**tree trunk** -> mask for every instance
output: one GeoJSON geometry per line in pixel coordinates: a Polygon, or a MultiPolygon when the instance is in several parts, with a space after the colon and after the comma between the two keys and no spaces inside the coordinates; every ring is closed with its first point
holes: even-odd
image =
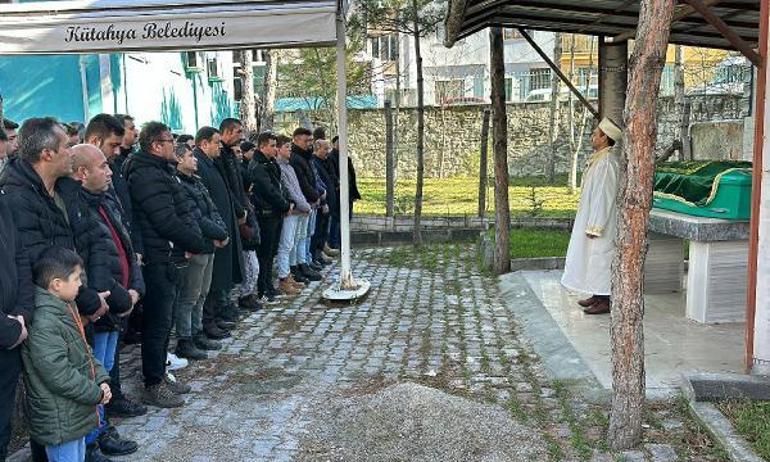
{"type": "Polygon", "coordinates": [[[643,289],[643,270],[647,247],[648,218],[651,205],[654,168],[654,148],[656,140],[656,105],[649,103],[657,100],[662,68],[665,62],[671,20],[675,4],[675,0],[642,0],[634,47],[630,60],[630,71],[624,115],[622,170],[618,201],[619,209],[618,219],[617,250],[612,269],[612,294],[611,329],[613,390],[608,441],[613,450],[627,449],[639,444],[642,436],[642,418],[645,390],[643,327],[642,323],[644,310],[643,289]]]}
{"type": "Polygon", "coordinates": [[[256,114],[256,103],[254,87],[253,61],[252,50],[243,50],[234,52],[241,64],[240,75],[242,94],[240,109],[240,117],[245,129],[247,139],[249,134],[257,133],[258,129],[256,114]]]}
{"type": "Polygon", "coordinates": [[[401,59],[401,37],[400,34],[397,41],[398,45],[397,54],[395,63],[396,85],[396,90],[393,123],[393,142],[394,182],[397,182],[399,176],[398,171],[398,158],[399,136],[399,119],[401,104],[401,67],[400,63],[401,59]]]}
{"type": "Polygon", "coordinates": [[[265,50],[264,55],[266,63],[264,81],[264,94],[263,109],[261,115],[261,121],[260,125],[262,131],[272,131],[274,126],[274,116],[276,95],[277,83],[278,57],[276,50],[265,50]]]}
{"type": "Polygon", "coordinates": [[[391,108],[391,103],[388,99],[385,103],[385,120],[386,142],[386,217],[394,217],[395,178],[394,173],[395,169],[393,152],[394,148],[393,143],[393,112],[391,108]]]}
{"type": "MultiPolygon", "coordinates": [[[[572,155],[569,176],[569,193],[574,194],[577,189],[577,172],[580,153],[583,148],[584,136],[588,118],[588,109],[584,105],[581,120],[580,129],[576,136],[576,142],[572,151],[572,155]]],[[[593,48],[596,38],[592,36],[589,43],[589,61],[584,92],[588,96],[592,79],[593,63],[593,48]]]]}
{"type": "Polygon", "coordinates": [[[414,214],[414,224],[413,243],[416,245],[422,245],[421,222],[423,195],[424,169],[424,119],[425,115],[424,102],[424,96],[423,67],[420,43],[420,27],[418,17],[419,9],[418,11],[417,0],[412,0],[414,29],[413,34],[415,46],[417,88],[417,172],[415,201],[414,214]]]}
{"type": "Polygon", "coordinates": [[[478,208],[478,216],[482,218],[486,215],[486,197],[488,173],[488,145],[490,118],[490,109],[485,109],[483,113],[481,137],[480,154],[479,181],[478,208]]]}
{"type": "MultiPolygon", "coordinates": [[[[550,113],[549,118],[549,132],[550,154],[547,161],[546,168],[546,176],[549,184],[555,183],[555,173],[558,148],[557,144],[559,117],[559,97],[560,79],[557,73],[552,70],[550,113]]],[[[562,51],[562,34],[558,32],[554,34],[553,61],[557,67],[561,65],[562,51]]]]}
{"type": "MultiPolygon", "coordinates": [[[[683,50],[681,45],[676,45],[675,48],[674,86],[674,102],[677,113],[678,123],[675,129],[674,141],[678,141],[683,143],[684,134],[682,125],[685,118],[685,88],[684,79],[683,56],[683,50]]],[[[678,160],[684,161],[684,150],[681,143],[678,150],[678,160]]]]}
{"type": "MultiPolygon", "coordinates": [[[[575,123],[574,110],[574,97],[573,92],[569,91],[569,110],[568,115],[570,150],[574,152],[576,143],[575,123]]],[[[569,54],[570,58],[569,74],[568,78],[574,85],[575,63],[575,53],[576,39],[575,34],[570,34],[570,41],[569,54]]]]}
{"type": "Polygon", "coordinates": [[[510,251],[509,247],[510,231],[509,190],[509,177],[507,157],[507,119],[505,99],[505,82],[504,49],[502,29],[498,27],[490,29],[491,55],[490,59],[492,112],[494,169],[495,177],[495,238],[494,269],[497,274],[502,274],[510,271],[510,251]]]}

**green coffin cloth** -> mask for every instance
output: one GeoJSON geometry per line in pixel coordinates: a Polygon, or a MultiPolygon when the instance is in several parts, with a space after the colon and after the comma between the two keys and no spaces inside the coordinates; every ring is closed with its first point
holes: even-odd
{"type": "Polygon", "coordinates": [[[684,162],[669,162],[657,165],[654,181],[654,189],[656,197],[669,197],[674,196],[691,204],[703,208],[713,201],[719,188],[720,179],[726,174],[738,170],[751,170],[752,162],[738,161],[686,161],[684,162]]]}

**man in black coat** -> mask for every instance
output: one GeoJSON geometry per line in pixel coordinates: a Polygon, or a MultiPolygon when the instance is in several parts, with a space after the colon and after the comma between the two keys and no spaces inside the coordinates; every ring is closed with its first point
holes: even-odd
{"type": "Polygon", "coordinates": [[[21,239],[15,227],[11,210],[13,206],[4,192],[0,191],[0,368],[1,372],[0,377],[0,460],[6,460],[7,448],[12,434],[11,421],[15,405],[15,394],[21,367],[21,361],[18,347],[27,337],[26,327],[31,319],[34,303],[34,287],[32,280],[29,261],[21,239]]]}
{"type": "MultiPolygon", "coordinates": [[[[354,202],[363,199],[357,186],[357,179],[355,169],[351,158],[349,155],[347,159],[348,167],[348,190],[349,218],[352,219],[354,202]]],[[[339,165],[339,136],[332,137],[332,148],[327,160],[327,165],[332,168],[338,180],[341,180],[339,165]]],[[[335,249],[339,249],[341,244],[341,236],[338,222],[336,228],[333,222],[330,234],[330,246],[335,249]]]]}
{"type": "Polygon", "coordinates": [[[259,261],[258,290],[258,297],[264,302],[273,300],[277,295],[272,279],[272,268],[280,237],[283,217],[294,207],[289,201],[282,185],[280,168],[275,161],[277,137],[273,134],[266,132],[259,135],[257,142],[258,149],[250,163],[248,177],[253,186],[253,192],[252,197],[259,224],[261,243],[257,253],[259,261]]]}
{"type": "Polygon", "coordinates": [[[174,160],[174,142],[169,128],[160,122],[148,122],[143,128],[139,136],[140,151],[132,155],[126,167],[126,176],[133,204],[137,226],[144,243],[144,277],[146,289],[142,327],[142,364],[145,386],[143,397],[146,403],[160,407],[178,407],[185,403],[179,393],[189,392],[189,388],[168,379],[166,373],[166,357],[172,321],[172,313],[176,295],[177,273],[174,258],[177,252],[183,252],[184,258],[205,251],[206,244],[193,219],[180,213],[175,196],[180,194],[181,187],[170,163],[174,160]]]}
{"type": "Polygon", "coordinates": [[[327,158],[330,148],[330,143],[326,140],[321,139],[314,142],[314,148],[313,157],[311,161],[314,169],[326,193],[325,201],[325,205],[319,212],[316,222],[316,228],[315,233],[311,242],[311,254],[314,262],[320,265],[324,264],[322,253],[324,249],[328,249],[328,240],[331,221],[334,215],[339,216],[339,202],[337,194],[336,178],[328,171],[326,166],[327,158]]]}
{"type": "Polygon", "coordinates": [[[229,332],[221,327],[233,327],[224,320],[229,302],[229,295],[235,281],[240,282],[243,266],[241,240],[239,234],[239,221],[236,211],[235,200],[227,182],[221,163],[215,161],[221,155],[219,131],[211,127],[203,127],[196,133],[194,154],[198,162],[198,174],[209,193],[226,226],[230,240],[224,247],[216,249],[211,286],[204,306],[203,317],[203,328],[207,336],[212,339],[222,339],[230,336],[229,332]]]}

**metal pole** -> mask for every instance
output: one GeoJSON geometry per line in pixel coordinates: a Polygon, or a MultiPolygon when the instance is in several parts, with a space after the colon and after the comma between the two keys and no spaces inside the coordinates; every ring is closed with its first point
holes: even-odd
{"type": "Polygon", "coordinates": [[[347,90],[345,56],[346,46],[345,1],[337,17],[336,29],[337,35],[336,58],[338,87],[337,92],[338,105],[339,147],[340,201],[341,251],[340,290],[351,290],[357,288],[351,272],[350,226],[349,207],[348,149],[348,132],[346,98],[347,90]]]}

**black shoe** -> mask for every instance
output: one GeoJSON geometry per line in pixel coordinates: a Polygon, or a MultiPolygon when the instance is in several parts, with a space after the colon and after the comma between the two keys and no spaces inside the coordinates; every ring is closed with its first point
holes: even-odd
{"type": "Polygon", "coordinates": [[[306,283],[309,282],[309,281],[297,266],[293,266],[295,267],[291,267],[291,273],[295,281],[302,283],[306,283]]]}
{"type": "Polygon", "coordinates": [[[94,444],[87,445],[85,458],[84,461],[87,462],[112,462],[112,460],[104,456],[100,451],[98,446],[94,442],[94,444]]]}
{"type": "Polygon", "coordinates": [[[277,298],[284,297],[282,296],[284,295],[279,292],[271,285],[266,289],[265,294],[269,297],[277,298]]]}
{"type": "Polygon", "coordinates": [[[308,265],[310,269],[315,270],[313,271],[319,272],[323,269],[323,265],[314,260],[313,262],[308,265]]]}
{"type": "Polygon", "coordinates": [[[299,267],[302,272],[303,275],[310,281],[319,281],[322,279],[321,275],[317,272],[313,270],[306,264],[303,264],[299,266],[299,267]]]}
{"type": "Polygon", "coordinates": [[[210,339],[217,340],[228,338],[231,336],[230,332],[221,329],[212,323],[204,326],[204,332],[206,336],[210,339]]]}
{"type": "Polygon", "coordinates": [[[147,408],[140,404],[132,401],[124,397],[120,397],[112,400],[104,407],[108,417],[134,417],[141,416],[147,413],[147,408]]]}
{"type": "Polygon", "coordinates": [[[233,304],[234,305],[227,305],[221,312],[218,317],[222,320],[234,323],[236,323],[240,320],[239,315],[239,310],[237,306],[233,304]]]}
{"type": "Polygon", "coordinates": [[[217,319],[215,322],[217,327],[221,329],[222,330],[229,331],[233,330],[236,326],[237,325],[235,322],[227,320],[221,319],[217,319]]]}
{"type": "Polygon", "coordinates": [[[207,353],[196,346],[190,338],[182,338],[178,340],[178,341],[175,353],[178,357],[185,358],[189,360],[202,360],[208,358],[207,353]]]}
{"type": "Polygon", "coordinates": [[[104,432],[99,436],[97,440],[99,448],[102,454],[115,456],[119,456],[131,454],[138,450],[138,445],[136,442],[128,440],[124,440],[117,438],[112,432],[104,432]]]}
{"type": "Polygon", "coordinates": [[[262,308],[259,302],[259,297],[255,294],[251,294],[239,298],[238,304],[241,309],[247,311],[252,312],[260,310],[262,308]]]}
{"type": "Polygon", "coordinates": [[[209,351],[213,351],[221,349],[221,344],[214,340],[207,338],[206,335],[201,332],[193,337],[193,341],[199,349],[209,351]]]}

